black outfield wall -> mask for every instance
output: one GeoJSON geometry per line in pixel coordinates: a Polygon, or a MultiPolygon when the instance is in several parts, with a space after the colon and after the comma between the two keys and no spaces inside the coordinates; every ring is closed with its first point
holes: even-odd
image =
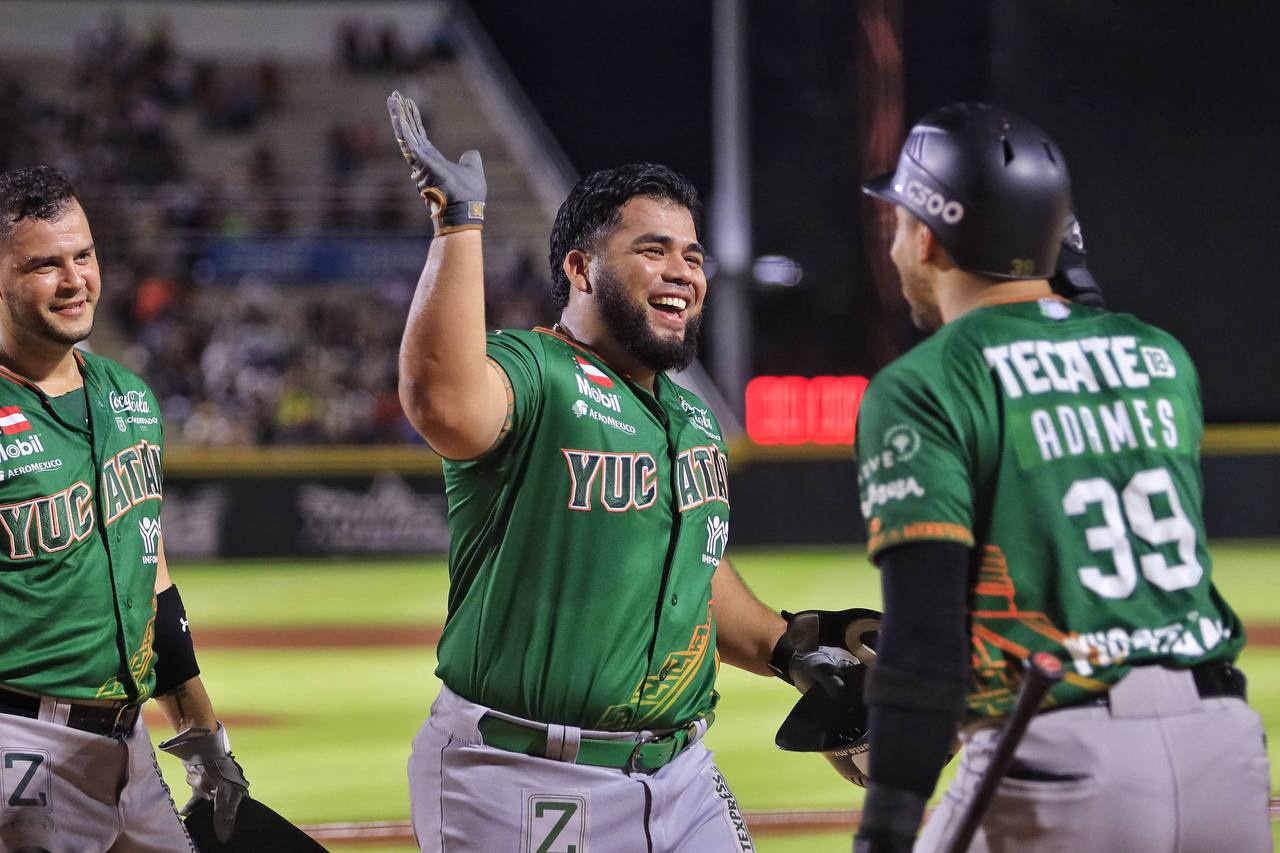
{"type": "MultiPolygon", "coordinates": [[[[164,520],[166,550],[174,557],[342,556],[441,553],[448,551],[447,510],[442,477],[427,464],[398,470],[390,465],[380,470],[342,471],[343,465],[316,465],[312,471],[291,470],[272,474],[269,469],[200,471],[178,464],[167,474],[164,520]]],[[[818,458],[755,459],[732,468],[730,478],[732,507],[731,540],[732,546],[827,544],[855,544],[865,541],[856,495],[853,460],[826,454],[818,458]]],[[[1203,459],[1206,525],[1211,538],[1280,537],[1280,454],[1213,454],[1203,459]]]]}

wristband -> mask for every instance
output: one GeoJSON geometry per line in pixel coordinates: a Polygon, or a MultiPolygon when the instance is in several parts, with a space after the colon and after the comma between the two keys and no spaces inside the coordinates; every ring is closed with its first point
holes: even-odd
{"type": "Polygon", "coordinates": [[[468,201],[448,204],[440,211],[436,230],[438,234],[445,234],[457,231],[473,229],[478,230],[483,228],[485,215],[485,201],[468,201]]]}
{"type": "Polygon", "coordinates": [[[789,631],[784,631],[773,648],[768,666],[776,676],[789,683],[794,685],[794,681],[790,673],[790,663],[795,654],[795,649],[789,637],[789,631]]]}
{"type": "Polygon", "coordinates": [[[184,607],[176,585],[172,585],[156,596],[156,616],[153,649],[156,655],[154,696],[163,696],[200,673],[184,607]]]}

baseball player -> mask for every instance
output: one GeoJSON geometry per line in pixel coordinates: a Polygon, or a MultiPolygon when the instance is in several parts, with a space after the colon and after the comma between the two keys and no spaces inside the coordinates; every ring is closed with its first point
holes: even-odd
{"type": "Polygon", "coordinates": [[[486,187],[479,153],[470,150],[452,164],[429,143],[413,103],[395,92],[388,100],[392,126],[419,190],[430,206],[436,233],[408,319],[401,350],[401,399],[410,421],[444,459],[451,534],[449,613],[438,651],[441,692],[415,741],[409,771],[414,830],[423,851],[748,851],[755,848],[737,803],[701,739],[714,718],[717,661],[838,691],[849,660],[830,647],[794,651],[785,639],[786,621],[756,600],[724,558],[730,515],[727,450],[721,428],[707,404],[666,374],[691,362],[708,289],[695,224],[698,194],[684,178],[664,166],[638,164],[596,172],[577,184],[559,210],[550,243],[553,292],[563,314],[552,328],[485,334],[481,243],[486,187]]]}
{"type": "Polygon", "coordinates": [[[163,745],[184,761],[195,800],[213,797],[219,836],[227,837],[246,784],[202,684],[183,605],[166,566],[161,528],[163,430],[156,398],[141,380],[118,363],[73,348],[91,332],[100,290],[99,266],[89,225],[73,186],[51,167],[36,167],[0,173],[0,521],[3,568],[0,572],[0,851],[172,851],[193,849],[159,770],[139,708],[154,695],[180,734],[163,745]]]}
{"type": "MultiPolygon", "coordinates": [[[[868,678],[870,783],[857,851],[908,851],[960,720],[967,746],[954,783],[914,850],[943,850],[991,755],[998,724],[1017,690],[1021,661],[1034,652],[1052,653],[1068,671],[1032,722],[975,838],[972,850],[1270,851],[1267,760],[1260,720],[1244,701],[1244,677],[1232,664],[1245,641],[1241,623],[1213,586],[1201,510],[1203,498],[1198,462],[1203,423],[1196,368],[1175,338],[1133,317],[1067,301],[1049,288],[1068,210],[1069,180],[1064,156],[1048,135],[1016,115],[986,104],[954,104],[930,114],[910,131],[895,172],[867,183],[865,191],[897,206],[892,252],[914,320],[933,335],[875,377],[862,404],[857,434],[860,494],[872,558],[882,571],[884,610],[877,661],[868,678]]],[[[1081,279],[1073,288],[1098,294],[1081,279]]]]}

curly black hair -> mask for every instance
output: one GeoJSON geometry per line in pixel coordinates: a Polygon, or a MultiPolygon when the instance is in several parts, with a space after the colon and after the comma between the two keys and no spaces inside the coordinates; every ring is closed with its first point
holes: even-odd
{"type": "Polygon", "coordinates": [[[79,201],[78,195],[69,180],[57,169],[45,165],[33,167],[19,168],[0,173],[0,238],[6,238],[11,234],[16,223],[28,218],[49,221],[57,220],[70,209],[73,202],[79,201]]]}
{"type": "Polygon", "coordinates": [[[549,262],[552,281],[552,297],[557,307],[563,309],[568,303],[570,284],[563,270],[564,259],[571,250],[596,251],[620,221],[622,208],[633,198],[645,197],[677,204],[689,210],[696,222],[701,214],[701,204],[697,190],[685,177],[667,166],[645,163],[637,163],[597,171],[582,179],[572,190],[559,208],[550,238],[549,262]]]}

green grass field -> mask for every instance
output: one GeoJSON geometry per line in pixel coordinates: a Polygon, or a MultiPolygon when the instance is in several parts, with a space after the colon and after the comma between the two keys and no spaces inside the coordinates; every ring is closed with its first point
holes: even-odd
{"type": "MultiPolygon", "coordinates": [[[[263,718],[261,723],[229,726],[234,747],[258,798],[298,823],[403,820],[408,816],[406,766],[409,744],[436,693],[433,647],[384,649],[207,649],[199,654],[204,678],[221,716],[263,718]]],[[[201,628],[324,625],[337,634],[354,626],[374,624],[438,624],[444,617],[447,576],[440,558],[396,561],[349,561],[174,563],[173,574],[182,591],[198,644],[201,628]]],[[[839,780],[820,756],[785,753],[774,748],[771,736],[797,696],[787,684],[724,667],[718,684],[723,698],[708,741],[744,809],[853,808],[861,804],[862,791],[839,780]]],[[[732,550],[729,556],[762,600],[775,608],[879,606],[878,576],[856,549],[809,549],[732,550]]],[[[1247,622],[1280,622],[1280,595],[1274,591],[1280,552],[1278,543],[1218,542],[1213,548],[1217,586],[1247,622]]],[[[1250,702],[1262,715],[1273,745],[1280,733],[1280,649],[1250,647],[1241,661],[1250,678],[1250,702]]],[[[765,853],[817,853],[849,850],[847,833],[757,838],[757,847],[765,853]]],[[[162,754],[161,764],[178,797],[186,793],[178,763],[162,754]]],[[[1276,761],[1272,758],[1273,792],[1280,788],[1276,761]]],[[[154,725],[153,739],[168,733],[154,725]]]]}

